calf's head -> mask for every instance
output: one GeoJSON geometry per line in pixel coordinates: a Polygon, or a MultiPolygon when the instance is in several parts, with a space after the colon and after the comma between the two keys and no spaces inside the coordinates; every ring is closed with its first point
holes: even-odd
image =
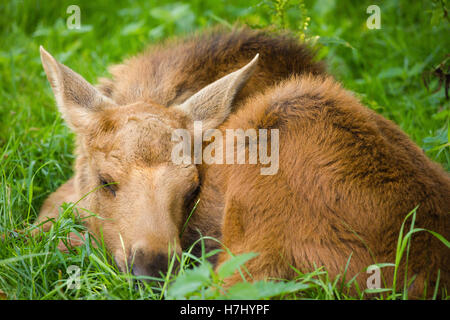
{"type": "Polygon", "coordinates": [[[242,68],[220,79],[201,90],[181,105],[168,107],[149,101],[142,101],[127,105],[118,105],[72,70],[58,62],[41,47],[41,59],[62,116],[77,136],[77,156],[75,174],[76,191],[81,200],[79,206],[99,216],[89,221],[88,228],[98,235],[102,234],[106,245],[122,270],[131,268],[134,274],[156,276],[167,268],[169,248],[181,252],[179,235],[186,218],[185,202],[198,186],[198,178],[196,165],[176,164],[170,159],[175,142],[171,140],[174,129],[184,128],[192,130],[193,121],[202,121],[203,130],[213,128],[221,124],[228,116],[233,99],[255,68],[258,57],[242,68]]]}

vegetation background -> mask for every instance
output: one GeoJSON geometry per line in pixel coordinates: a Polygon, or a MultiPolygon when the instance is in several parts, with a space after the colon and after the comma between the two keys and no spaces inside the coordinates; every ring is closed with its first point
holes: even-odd
{"type": "MultiPolygon", "coordinates": [[[[299,275],[297,280],[288,282],[242,283],[233,288],[225,295],[220,291],[221,279],[250,258],[251,254],[237,257],[216,274],[203,257],[197,258],[185,253],[179,258],[185,267],[195,264],[196,268],[184,268],[176,274],[164,276],[162,284],[137,282],[134,276],[119,273],[103,246],[96,250],[88,244],[65,255],[55,249],[60,237],[74,230],[82,231],[83,227],[73,217],[71,204],[63,205],[61,217],[53,229],[40,240],[29,239],[27,235],[44,199],[72,175],[73,136],[60,118],[39,58],[39,45],[43,45],[60,61],[79,72],[93,84],[98,77],[107,75],[106,67],[140,51],[152,43],[217,24],[230,27],[236,23],[246,24],[255,28],[290,29],[301,39],[319,47],[319,57],[327,60],[330,72],[348,89],[354,91],[364,104],[397,123],[430,157],[450,170],[449,126],[450,108],[445,92],[445,83],[440,86],[440,78],[449,77],[450,30],[447,0],[412,1],[262,0],[202,0],[182,1],[160,0],[84,1],[78,0],[58,1],[18,0],[0,2],[0,233],[5,238],[0,243],[0,299],[93,299],[230,298],[355,299],[366,298],[368,291],[361,287],[358,294],[350,296],[348,289],[352,285],[352,279],[345,279],[345,265],[342,278],[331,281],[324,270],[319,268],[313,273],[299,275]],[[73,31],[67,28],[67,7],[74,4],[81,8],[81,28],[73,31]],[[381,29],[369,29],[366,24],[368,18],[367,7],[374,4],[381,8],[381,29]],[[67,268],[71,265],[79,266],[80,289],[69,289],[67,268]],[[13,230],[27,230],[21,235],[13,230]]],[[[390,289],[378,291],[378,299],[407,299],[407,291],[394,286],[390,289]]],[[[406,239],[400,233],[399,244],[406,239]]]]}

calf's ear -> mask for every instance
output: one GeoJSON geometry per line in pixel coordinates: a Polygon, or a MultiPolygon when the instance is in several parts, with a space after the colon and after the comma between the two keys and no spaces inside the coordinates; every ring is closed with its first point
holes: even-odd
{"type": "Polygon", "coordinates": [[[185,112],[193,121],[202,121],[202,126],[204,130],[214,128],[221,124],[229,115],[234,97],[238,94],[241,89],[246,83],[256,68],[259,55],[258,53],[249,63],[240,69],[225,76],[205,87],[191,97],[182,104],[175,107],[185,112]]]}
{"type": "Polygon", "coordinates": [[[81,76],[66,66],[60,63],[49,53],[41,46],[40,49],[41,60],[48,79],[50,83],[57,103],[60,111],[63,117],[69,126],[76,131],[83,128],[87,123],[92,112],[97,111],[108,105],[114,105],[113,101],[105,96],[97,89],[89,83],[81,76]]]}

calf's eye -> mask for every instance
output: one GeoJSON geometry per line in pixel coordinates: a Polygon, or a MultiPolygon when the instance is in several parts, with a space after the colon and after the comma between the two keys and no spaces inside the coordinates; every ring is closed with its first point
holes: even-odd
{"type": "Polygon", "coordinates": [[[100,186],[101,186],[103,190],[110,192],[113,196],[116,196],[117,187],[117,183],[111,181],[113,181],[112,179],[108,179],[102,176],[99,176],[100,186]]]}

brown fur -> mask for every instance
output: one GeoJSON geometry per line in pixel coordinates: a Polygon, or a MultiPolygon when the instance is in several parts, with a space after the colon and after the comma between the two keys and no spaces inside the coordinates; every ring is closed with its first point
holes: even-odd
{"type": "MultiPolygon", "coordinates": [[[[424,154],[396,125],[363,106],[330,78],[304,76],[286,81],[239,106],[237,112],[220,128],[280,128],[280,168],[278,174],[271,176],[258,176],[258,167],[253,165],[228,166],[216,165],[204,171],[201,199],[219,198],[224,208],[223,241],[235,253],[254,251],[262,254],[246,265],[255,279],[268,277],[289,278],[296,276],[289,264],[303,271],[313,270],[315,266],[325,266],[332,277],[343,272],[348,258],[352,255],[347,275],[352,276],[359,272],[360,287],[365,287],[365,267],[373,263],[394,262],[398,233],[405,216],[418,205],[416,226],[436,231],[449,239],[450,181],[448,174],[438,165],[429,160],[424,154]]],[[[424,231],[413,236],[409,260],[409,277],[419,275],[409,294],[419,296],[423,291],[423,282],[429,278],[432,288],[437,269],[441,269],[441,283],[449,285],[449,251],[440,241],[424,231]]],[[[392,282],[392,267],[383,271],[388,284],[392,282]]],[[[201,212],[213,203],[202,202],[197,210],[201,212]]],[[[219,262],[223,262],[227,257],[222,255],[219,262]]]]}
{"type": "MultiPolygon", "coordinates": [[[[74,179],[63,186],[44,204],[39,220],[55,215],[58,202],[79,198],[101,184],[115,182],[119,184],[101,188],[79,203],[106,219],[90,219],[88,226],[93,233],[103,233],[106,242],[122,269],[137,261],[134,273],[153,275],[165,260],[161,257],[170,245],[178,252],[192,244],[200,234],[218,237],[235,254],[252,251],[261,253],[258,257],[248,262],[247,266],[254,279],[295,277],[291,266],[306,272],[323,265],[332,277],[342,273],[351,253],[347,278],[363,273],[357,278],[361,288],[365,288],[365,268],[373,263],[393,262],[399,230],[405,216],[418,205],[416,226],[438,232],[449,239],[450,177],[439,165],[429,160],[423,153],[396,125],[363,106],[324,72],[321,64],[314,64],[311,52],[288,37],[271,37],[259,32],[240,30],[228,34],[218,33],[157,47],[112,69],[113,80],[103,80],[98,92],[43,53],[43,61],[62,113],[77,133],[77,159],[74,179]],[[195,105],[216,120],[236,109],[220,127],[221,132],[229,128],[279,129],[280,135],[280,166],[277,175],[260,175],[260,165],[174,165],[169,158],[174,142],[170,140],[172,129],[190,127],[198,115],[186,100],[206,85],[245,65],[257,53],[261,54],[258,66],[244,87],[237,85],[234,93],[220,92],[205,88],[206,94],[225,94],[224,105],[195,100],[195,105]],[[183,235],[179,237],[180,229],[197,198],[200,202],[183,235]],[[97,104],[88,110],[79,104],[80,97],[65,94],[69,86],[71,92],[94,93],[80,96],[85,105],[97,104]]],[[[417,275],[410,293],[419,297],[426,281],[432,288],[437,270],[441,269],[441,284],[448,287],[450,277],[448,249],[430,234],[421,232],[413,236],[408,266],[409,275],[417,275]]],[[[225,83],[236,83],[243,75],[225,77],[225,83]]],[[[388,284],[392,279],[392,268],[383,271],[388,284]]],[[[240,275],[236,274],[227,280],[229,284],[239,280],[240,275]]],[[[219,256],[219,265],[229,257],[224,253],[219,256]]],[[[247,78],[251,71],[241,71],[247,78]]],[[[399,283],[404,279],[400,272],[399,283]]]]}
{"type": "Polygon", "coordinates": [[[258,92],[262,92],[265,88],[291,76],[307,73],[320,74],[325,74],[324,62],[316,61],[313,52],[289,34],[282,34],[274,36],[264,31],[258,31],[242,28],[227,32],[219,28],[215,28],[209,31],[196,34],[185,39],[173,39],[162,44],[149,47],[145,52],[127,60],[122,64],[113,66],[109,69],[113,77],[112,79],[102,78],[99,87],[103,93],[121,105],[150,100],[164,106],[179,104],[207,85],[227,74],[245,65],[258,53],[261,57],[257,70],[235,99],[236,103],[249,96],[258,92]]]}

